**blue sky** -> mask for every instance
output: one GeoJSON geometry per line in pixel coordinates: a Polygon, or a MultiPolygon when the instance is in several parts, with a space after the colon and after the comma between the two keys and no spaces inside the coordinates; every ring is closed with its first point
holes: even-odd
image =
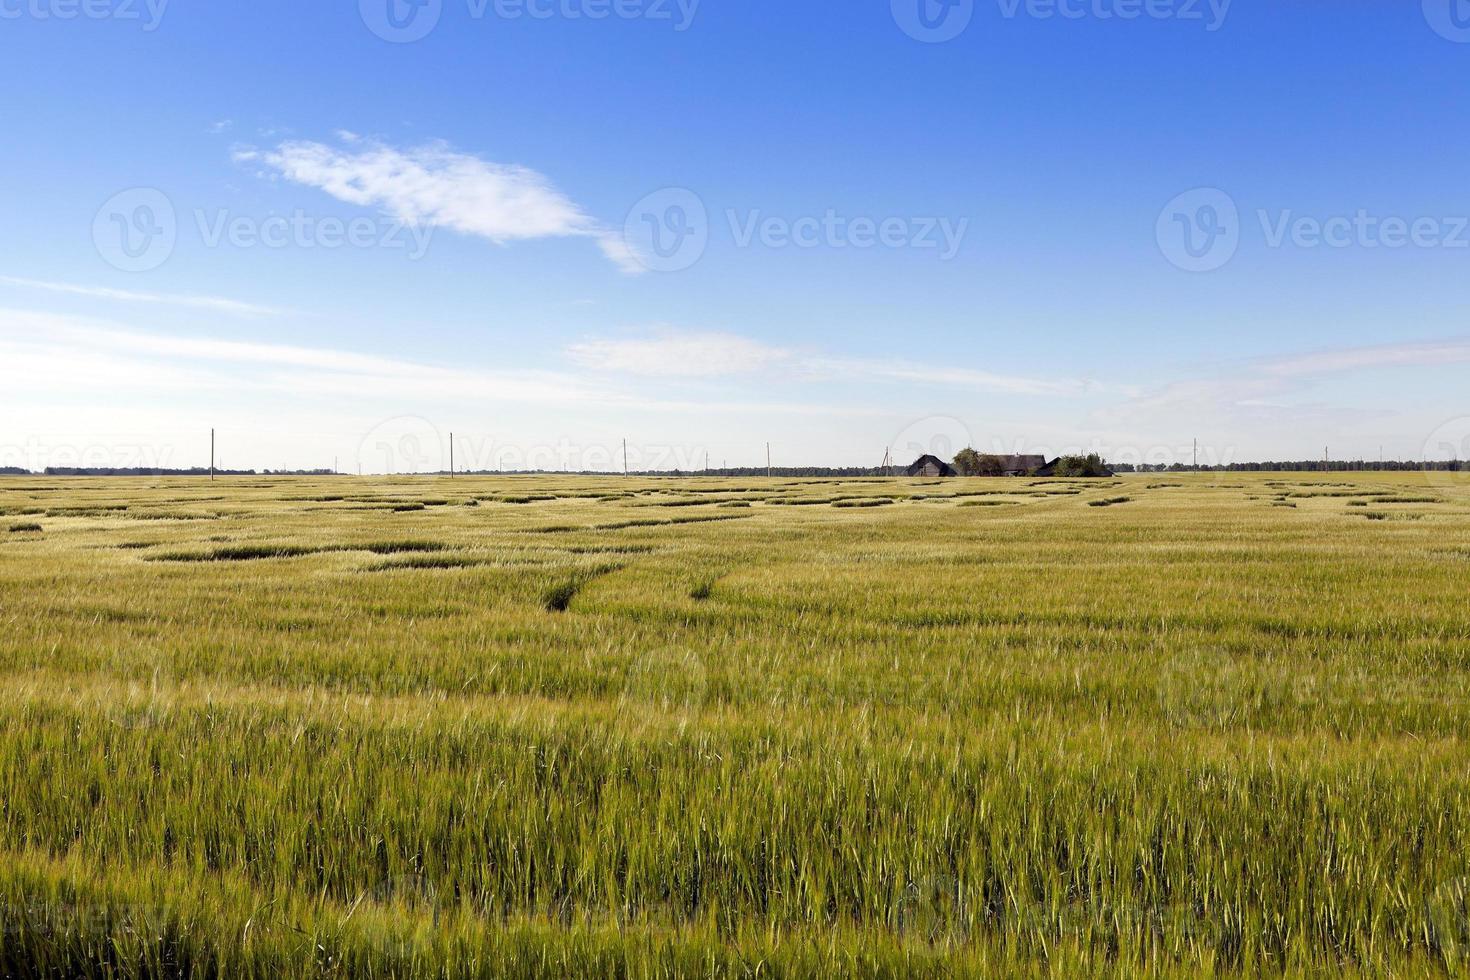
{"type": "Polygon", "coordinates": [[[1466,369],[1470,362],[1470,202],[1464,191],[1470,3],[1337,4],[1191,0],[868,0],[843,4],[793,0],[383,0],[214,4],[136,0],[0,0],[0,173],[0,360],[7,361],[0,465],[190,465],[207,460],[207,428],[218,427],[226,464],[403,471],[440,465],[451,429],[463,460],[481,466],[608,467],[628,438],[636,467],[762,464],[770,440],[778,463],[864,464],[968,441],[985,450],[1099,449],[1114,459],[1170,461],[1197,437],[1210,458],[1233,459],[1399,456],[1470,453],[1466,369]]]}

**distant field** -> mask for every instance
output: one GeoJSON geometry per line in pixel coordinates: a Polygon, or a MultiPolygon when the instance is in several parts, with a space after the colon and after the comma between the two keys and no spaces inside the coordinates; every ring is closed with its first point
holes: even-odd
{"type": "Polygon", "coordinates": [[[0,480],[0,977],[646,977],[1440,975],[1470,972],[1470,480],[1439,474],[1137,476],[1104,481],[482,479],[0,480]]]}

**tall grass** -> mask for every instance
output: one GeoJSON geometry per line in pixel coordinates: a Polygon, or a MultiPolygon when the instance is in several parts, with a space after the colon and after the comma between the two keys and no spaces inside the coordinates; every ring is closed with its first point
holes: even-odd
{"type": "Polygon", "coordinates": [[[27,480],[0,481],[0,509],[46,507],[46,534],[0,541],[0,977],[1078,976],[1441,975],[1470,971],[1470,711],[1470,612],[1464,602],[1470,486],[1366,475],[1349,487],[1281,476],[1123,482],[1130,505],[1099,512],[1095,486],[1042,494],[1013,481],[750,481],[739,520],[730,520],[723,480],[78,481],[40,492],[27,480]],[[1388,499],[1418,520],[1362,521],[1347,497],[1388,499]],[[643,518],[652,491],[674,491],[679,518],[643,518]],[[979,491],[1012,494],[1006,507],[966,506],[979,491]],[[200,513],[207,492],[210,520],[149,519],[150,513],[200,513]]]}

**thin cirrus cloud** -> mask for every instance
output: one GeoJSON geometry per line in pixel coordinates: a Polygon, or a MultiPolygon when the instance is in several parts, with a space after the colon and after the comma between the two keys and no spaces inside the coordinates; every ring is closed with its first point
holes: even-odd
{"type": "Polygon", "coordinates": [[[1064,396],[1102,392],[1103,386],[1088,380],[1042,379],[911,362],[840,357],[766,344],[756,340],[731,333],[665,330],[646,337],[586,340],[567,347],[567,354],[576,364],[597,371],[663,378],[703,379],[746,376],[762,373],[822,382],[879,381],[903,384],[944,385],[998,393],[1064,396]]]}
{"type": "Polygon", "coordinates": [[[1176,418],[1186,414],[1210,414],[1228,419],[1279,422],[1318,421],[1324,417],[1361,419],[1381,415],[1384,410],[1338,407],[1300,400],[1315,385],[1330,378],[1368,371],[1398,368],[1431,368],[1470,362],[1470,337],[1393,344],[1346,347],[1258,358],[1232,365],[1227,375],[1176,381],[1137,396],[1105,413],[1109,419],[1176,418]]]}
{"type": "Polygon", "coordinates": [[[744,337],[727,333],[663,331],[651,337],[616,339],[591,339],[568,346],[567,353],[578,365],[597,371],[666,378],[707,378],[754,373],[758,371],[793,367],[798,358],[796,352],[766,345],[744,337]]]}
{"type": "Polygon", "coordinates": [[[433,399],[453,398],[491,402],[504,401],[546,404],[617,401],[619,396],[567,374],[536,371],[470,371],[336,349],[145,332],[108,321],[30,311],[0,309],[0,361],[13,370],[12,386],[46,392],[72,390],[80,379],[98,386],[93,393],[116,389],[233,389],[288,392],[294,396],[433,399]]]}
{"type": "Polygon", "coordinates": [[[272,150],[240,149],[235,154],[236,161],[256,163],[284,179],[323,191],[341,201],[360,206],[380,208],[396,219],[417,226],[442,227],[503,245],[515,241],[576,237],[593,239],[606,257],[629,275],[645,271],[623,237],[590,217],[545,176],[527,167],[493,162],[454,150],[441,141],[403,150],[343,132],[338,136],[347,145],[336,147],[319,142],[296,140],[284,142],[272,150]]]}
{"type": "Polygon", "coordinates": [[[452,368],[345,350],[203,336],[156,333],[105,320],[46,312],[0,308],[0,361],[11,370],[11,389],[46,394],[74,390],[104,402],[114,395],[144,393],[148,395],[233,392],[263,398],[273,409],[305,399],[349,400],[355,403],[472,406],[486,404],[585,406],[686,416],[696,412],[748,414],[862,416],[871,412],[842,406],[765,400],[726,402],[669,400],[637,390],[625,390],[594,377],[564,371],[452,368]]]}
{"type": "Polygon", "coordinates": [[[186,294],[171,294],[118,289],[6,276],[0,276],[0,283],[15,287],[117,302],[169,306],[249,317],[273,317],[285,315],[290,311],[226,298],[186,294]]]}

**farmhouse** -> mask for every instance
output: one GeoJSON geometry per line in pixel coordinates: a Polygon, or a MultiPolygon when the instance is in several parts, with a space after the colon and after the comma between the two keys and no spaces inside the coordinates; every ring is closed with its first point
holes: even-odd
{"type": "Polygon", "coordinates": [[[1002,475],[1016,477],[1027,476],[1037,472],[1048,466],[1045,457],[1040,455],[1010,455],[994,457],[1000,461],[1002,475]]]}
{"type": "Polygon", "coordinates": [[[956,470],[949,464],[932,455],[927,454],[922,456],[906,470],[906,475],[910,477],[954,477],[958,475],[956,470]]]}
{"type": "MultiPolygon", "coordinates": [[[[1057,464],[1055,460],[1049,464],[1043,455],[995,455],[987,458],[997,461],[1000,475],[1011,477],[1022,477],[1034,474],[1051,475],[1042,471],[1057,464]]],[[[913,477],[955,477],[960,475],[954,467],[935,456],[926,454],[914,462],[906,471],[906,475],[913,477]]]]}

